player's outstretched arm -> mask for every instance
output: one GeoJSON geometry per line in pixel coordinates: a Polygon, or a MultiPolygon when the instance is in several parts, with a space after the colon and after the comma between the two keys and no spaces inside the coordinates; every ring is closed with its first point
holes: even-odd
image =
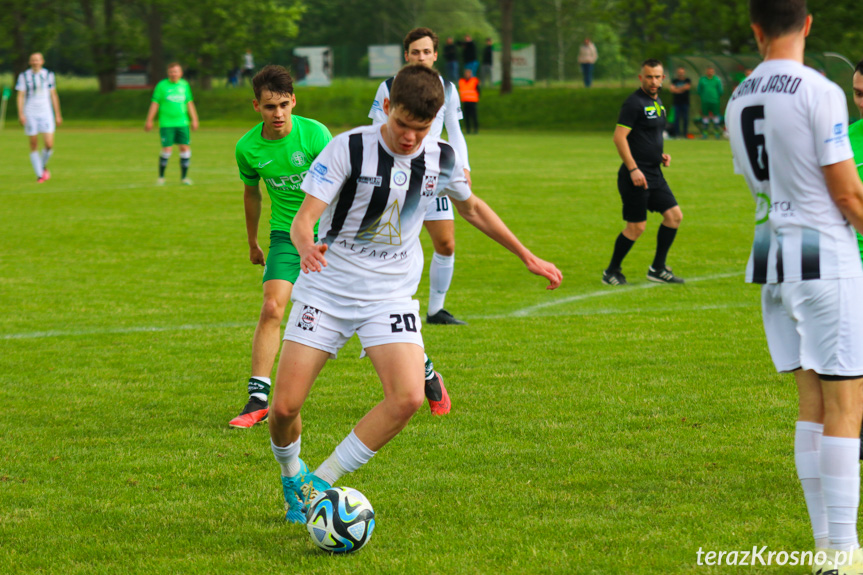
{"type": "Polygon", "coordinates": [[[845,217],[855,228],[858,232],[863,233],[863,183],[860,179],[854,160],[849,159],[838,163],[822,167],[829,193],[834,202],[845,217]]]}
{"type": "Polygon", "coordinates": [[[552,290],[558,288],[562,281],[562,274],[553,263],[542,260],[530,252],[507,227],[497,214],[481,199],[474,195],[470,195],[467,200],[461,201],[450,198],[460,215],[472,225],[519,257],[524,263],[530,272],[548,279],[549,283],[547,289],[552,290]]]}
{"type": "Polygon", "coordinates": [[[291,224],[291,239],[301,259],[301,269],[305,273],[312,271],[321,271],[322,267],[326,267],[327,263],[324,255],[328,248],[326,244],[314,244],[314,226],[328,205],[321,200],[307,194],[291,224]]]}

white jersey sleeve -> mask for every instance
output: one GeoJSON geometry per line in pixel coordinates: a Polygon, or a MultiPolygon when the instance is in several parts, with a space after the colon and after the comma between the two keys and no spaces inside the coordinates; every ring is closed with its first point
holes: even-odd
{"type": "Polygon", "coordinates": [[[836,85],[831,83],[823,95],[818,99],[818,103],[813,109],[811,124],[814,134],[816,157],[820,166],[828,166],[852,158],[853,154],[847,132],[848,118],[846,99],[840,88],[836,85]]]}
{"type": "Polygon", "coordinates": [[[445,111],[444,122],[448,137],[448,141],[455,149],[462,160],[464,169],[470,170],[467,145],[459,123],[463,116],[460,104],[460,98],[457,89],[453,83],[447,82],[445,85],[448,92],[445,96],[445,111]]]}
{"type": "Polygon", "coordinates": [[[383,109],[384,100],[389,98],[389,90],[387,86],[387,81],[383,81],[379,86],[369,113],[368,117],[372,119],[374,124],[379,124],[387,122],[387,116],[383,109]]]}
{"type": "MultiPolygon", "coordinates": [[[[461,201],[468,199],[472,193],[464,174],[465,165],[458,151],[453,150],[454,154],[454,161],[450,179],[438,190],[438,195],[446,195],[454,199],[461,201]]],[[[446,142],[441,141],[439,145],[443,148],[448,145],[446,142]]]]}
{"type": "Polygon", "coordinates": [[[347,137],[340,135],[335,138],[325,147],[312,164],[307,175],[301,185],[301,190],[307,194],[320,200],[330,205],[351,173],[350,160],[347,137]]]}

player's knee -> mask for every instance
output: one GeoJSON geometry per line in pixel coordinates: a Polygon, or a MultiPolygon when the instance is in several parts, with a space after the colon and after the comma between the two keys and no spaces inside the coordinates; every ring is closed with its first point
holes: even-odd
{"type": "Polygon", "coordinates": [[[285,310],[285,304],[274,298],[266,298],[263,304],[261,314],[261,319],[264,321],[271,321],[281,323],[285,310]]]}
{"type": "Polygon", "coordinates": [[[665,215],[665,225],[676,228],[680,226],[683,218],[682,211],[677,207],[668,211],[665,215]]]}
{"type": "Polygon", "coordinates": [[[407,422],[420,408],[423,404],[425,398],[423,388],[421,387],[414,392],[408,392],[401,394],[393,400],[393,413],[397,420],[407,422]]]}
{"type": "Polygon", "coordinates": [[[637,223],[629,222],[626,227],[626,231],[625,235],[631,240],[635,240],[639,238],[644,232],[646,228],[646,222],[635,222],[637,223]]]}
{"type": "Polygon", "coordinates": [[[269,408],[268,417],[273,418],[275,423],[279,425],[289,425],[294,422],[299,415],[301,408],[301,404],[294,404],[284,401],[280,401],[276,402],[272,402],[269,408]]]}
{"type": "Polygon", "coordinates": [[[434,248],[434,252],[442,256],[448,257],[453,255],[455,250],[455,240],[453,236],[435,244],[434,248]]]}

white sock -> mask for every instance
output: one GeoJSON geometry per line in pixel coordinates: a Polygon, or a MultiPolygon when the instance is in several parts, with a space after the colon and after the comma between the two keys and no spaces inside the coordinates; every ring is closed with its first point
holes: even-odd
{"type": "Polygon", "coordinates": [[[313,474],[332,485],[340,478],[347,473],[355,471],[370,460],[376,453],[365,446],[353,431],[339,444],[331,455],[313,474]]]}
{"type": "Polygon", "coordinates": [[[277,446],[271,441],[271,448],[276,460],[281,465],[281,475],[287,477],[291,477],[299,473],[300,469],[299,457],[301,445],[301,437],[298,437],[296,441],[286,446],[282,447],[277,446]]]}
{"type": "MultiPolygon", "coordinates": [[[[254,397],[262,401],[266,402],[268,398],[268,394],[264,393],[251,393],[249,397],[254,397]]],[[[271,384],[271,378],[262,376],[257,376],[253,375],[252,378],[260,381],[270,386],[271,384]]]]}
{"type": "Polygon", "coordinates": [[[429,301],[427,313],[432,316],[443,308],[447,292],[451,284],[454,272],[454,255],[446,256],[434,253],[431,260],[429,271],[430,288],[429,295],[429,301]]]}
{"type": "Polygon", "coordinates": [[[53,148],[44,148],[41,155],[42,159],[43,171],[47,166],[48,162],[51,157],[53,153],[53,148]]]}
{"type": "Polygon", "coordinates": [[[38,178],[42,176],[44,170],[43,165],[41,152],[37,151],[32,151],[34,152],[30,152],[30,156],[31,164],[37,177],[38,178]]]}
{"type": "Polygon", "coordinates": [[[807,506],[816,547],[829,547],[827,515],[821,484],[820,465],[820,449],[824,425],[812,422],[798,421],[796,425],[795,442],[794,446],[796,470],[803,489],[804,496],[807,506]]]}
{"type": "Polygon", "coordinates": [[[830,545],[833,549],[850,550],[859,546],[857,531],[857,518],[860,495],[860,466],[859,461],[860,439],[829,436],[823,436],[821,442],[820,459],[821,483],[827,515],[830,545]]]}

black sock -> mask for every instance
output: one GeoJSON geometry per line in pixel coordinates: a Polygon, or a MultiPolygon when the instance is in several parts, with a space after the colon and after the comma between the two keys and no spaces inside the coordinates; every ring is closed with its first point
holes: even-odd
{"type": "Polygon", "coordinates": [[[180,157],[181,174],[181,178],[184,179],[186,178],[189,167],[190,162],[190,158],[184,158],[180,157]]]}
{"type": "Polygon", "coordinates": [[[655,270],[664,269],[668,252],[675,238],[677,232],[677,228],[672,228],[660,225],[657,235],[657,244],[655,257],[652,266],[655,270]]]}
{"type": "Polygon", "coordinates": [[[636,241],[628,239],[623,233],[620,233],[615,242],[613,255],[610,263],[608,267],[608,271],[618,271],[621,267],[622,262],[636,241]]]}
{"type": "Polygon", "coordinates": [[[160,155],[159,164],[159,176],[160,178],[164,177],[165,170],[168,164],[168,158],[161,156],[160,155]]]}

